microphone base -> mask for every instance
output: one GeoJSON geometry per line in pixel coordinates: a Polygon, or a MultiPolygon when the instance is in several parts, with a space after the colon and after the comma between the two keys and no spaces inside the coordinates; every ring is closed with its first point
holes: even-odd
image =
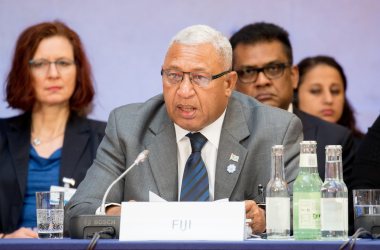
{"type": "Polygon", "coordinates": [[[354,223],[355,231],[359,228],[361,227],[365,229],[371,233],[373,238],[380,238],[380,216],[378,215],[366,215],[362,216],[357,216],[359,217],[355,218],[354,223]]]}
{"type": "Polygon", "coordinates": [[[99,233],[101,239],[119,239],[120,220],[120,216],[100,215],[79,215],[71,218],[69,227],[70,237],[74,239],[91,239],[96,231],[99,233]]]}

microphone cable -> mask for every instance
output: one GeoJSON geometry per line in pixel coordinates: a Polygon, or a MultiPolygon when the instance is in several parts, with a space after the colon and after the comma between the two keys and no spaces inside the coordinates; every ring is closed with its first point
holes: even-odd
{"type": "Polygon", "coordinates": [[[344,250],[349,244],[349,250],[353,250],[355,246],[356,242],[357,239],[361,237],[364,238],[376,239],[380,237],[375,236],[365,229],[360,227],[356,231],[352,236],[339,247],[339,250],[344,250]]]}
{"type": "Polygon", "coordinates": [[[89,244],[86,249],[87,250],[94,250],[97,243],[101,236],[102,235],[108,235],[109,238],[113,238],[114,234],[115,236],[115,231],[113,227],[107,227],[100,231],[94,233],[92,238],[89,244]]]}

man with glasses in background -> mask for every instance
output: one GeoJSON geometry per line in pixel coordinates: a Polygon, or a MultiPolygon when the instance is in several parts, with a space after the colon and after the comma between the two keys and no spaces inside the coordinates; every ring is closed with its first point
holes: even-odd
{"type": "Polygon", "coordinates": [[[352,136],[350,131],[342,126],[326,122],[318,118],[305,113],[297,109],[292,106],[293,96],[293,91],[297,86],[299,76],[297,66],[293,66],[293,60],[292,49],[288,33],[282,28],[274,24],[268,23],[261,22],[247,25],[242,28],[230,38],[233,50],[233,69],[237,72],[238,78],[236,86],[236,90],[255,98],[259,101],[268,105],[286,110],[295,114],[302,120],[303,128],[304,140],[313,140],[317,141],[317,148],[318,170],[322,181],[325,176],[325,145],[342,145],[343,149],[343,157],[344,181],[349,184],[354,154],[352,144],[352,136]]]}
{"type": "Polygon", "coordinates": [[[285,157],[285,172],[287,181],[291,186],[297,175],[299,144],[302,140],[302,128],[300,120],[293,114],[264,105],[234,90],[237,77],[236,72],[232,71],[232,49],[228,39],[219,32],[207,26],[197,25],[183,29],[172,39],[161,69],[163,93],[143,103],[126,105],[111,112],[106,131],[106,136],[99,147],[96,159],[74,196],[66,207],[66,224],[74,215],[95,213],[107,188],[135,159],[138,154],[145,149],[149,150],[148,159],[126,175],[124,181],[119,182],[110,193],[107,200],[107,214],[120,214],[120,207],[113,203],[132,200],[139,201],[148,201],[150,190],[169,201],[212,201],[227,198],[231,201],[245,201],[247,218],[251,219],[249,223],[254,233],[262,233],[265,229],[265,213],[256,203],[259,186],[267,184],[270,178],[271,155],[271,146],[278,144],[284,145],[287,150],[285,157]]]}

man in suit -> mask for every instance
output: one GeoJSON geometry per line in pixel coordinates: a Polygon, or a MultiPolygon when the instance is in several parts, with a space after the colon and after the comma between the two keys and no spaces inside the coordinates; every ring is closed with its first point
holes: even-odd
{"type": "Polygon", "coordinates": [[[288,33],[282,28],[274,24],[262,22],[248,25],[242,28],[230,38],[233,50],[233,69],[237,72],[238,78],[236,86],[236,90],[253,97],[259,101],[268,105],[290,111],[295,114],[302,120],[304,139],[317,141],[317,151],[318,169],[320,176],[323,180],[325,176],[325,145],[342,145],[343,149],[343,157],[344,179],[346,183],[350,182],[351,166],[354,157],[353,146],[352,147],[353,140],[350,131],[342,126],[326,122],[318,118],[305,113],[293,107],[292,103],[293,97],[293,90],[297,87],[298,81],[298,70],[296,66],[293,66],[293,60],[292,49],[288,33]]]}
{"type": "Polygon", "coordinates": [[[369,129],[362,142],[358,150],[357,155],[355,159],[353,170],[353,176],[355,176],[352,185],[351,189],[380,189],[380,124],[380,114],[373,124],[369,129]]]}
{"type": "MultiPolygon", "coordinates": [[[[134,169],[111,190],[107,203],[109,204],[132,200],[139,201],[148,201],[149,190],[169,201],[183,201],[183,186],[193,146],[192,136],[200,132],[207,140],[201,151],[201,156],[207,171],[202,181],[207,179],[206,194],[201,196],[211,201],[226,198],[232,201],[245,201],[246,209],[246,217],[252,219],[250,225],[254,233],[262,233],[265,229],[265,213],[256,203],[259,184],[266,185],[270,178],[271,147],[276,144],[285,145],[285,168],[286,180],[291,185],[297,174],[299,144],[302,139],[302,125],[298,118],[292,114],[263,105],[249,97],[233,91],[237,78],[236,73],[230,70],[232,65],[232,49],[228,39],[219,32],[207,26],[197,25],[183,29],[173,38],[166,55],[161,71],[163,86],[163,95],[158,95],[143,103],[127,105],[114,110],[110,115],[104,139],[99,147],[96,159],[76,193],[67,206],[65,219],[67,228],[71,217],[81,214],[93,214],[100,206],[102,197],[110,183],[118,177],[135,159],[138,154],[145,149],[149,150],[148,159],[134,169]]],[[[120,207],[113,205],[107,207],[106,214],[120,214],[120,207]]]]}
{"type": "MultiPolygon", "coordinates": [[[[358,149],[353,166],[352,177],[352,182],[348,187],[350,196],[352,194],[352,190],[359,189],[380,189],[380,146],[380,115],[379,115],[364,137],[358,149]]],[[[349,217],[352,233],[354,229],[354,220],[353,199],[349,199],[349,206],[350,212],[349,217]]]]}

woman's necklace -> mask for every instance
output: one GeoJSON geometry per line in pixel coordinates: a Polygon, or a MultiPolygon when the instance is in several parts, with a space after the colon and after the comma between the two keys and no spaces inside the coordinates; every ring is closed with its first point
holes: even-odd
{"type": "Polygon", "coordinates": [[[41,144],[41,140],[40,139],[36,137],[37,138],[32,138],[32,142],[33,146],[39,146],[41,144]]]}
{"type": "Polygon", "coordinates": [[[64,134],[64,132],[63,132],[51,138],[45,140],[41,140],[41,138],[37,137],[36,137],[32,135],[32,145],[37,147],[38,146],[42,144],[43,143],[48,143],[53,141],[58,138],[64,134]]]}

